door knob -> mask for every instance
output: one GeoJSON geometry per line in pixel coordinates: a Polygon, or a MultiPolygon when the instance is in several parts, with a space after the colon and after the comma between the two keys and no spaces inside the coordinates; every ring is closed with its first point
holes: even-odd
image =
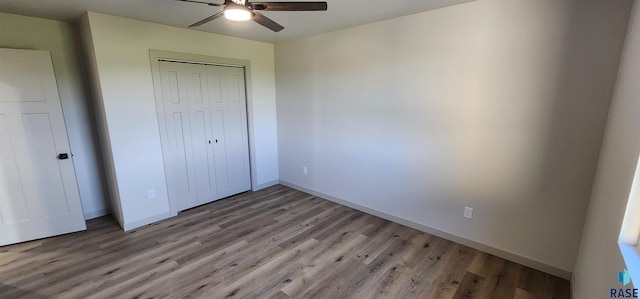
{"type": "Polygon", "coordinates": [[[66,153],[62,153],[58,155],[57,158],[61,160],[64,160],[69,158],[68,154],[66,153]]]}

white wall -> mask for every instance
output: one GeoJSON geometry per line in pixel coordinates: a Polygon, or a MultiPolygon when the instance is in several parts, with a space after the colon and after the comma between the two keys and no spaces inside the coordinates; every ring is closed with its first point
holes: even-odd
{"type": "Polygon", "coordinates": [[[123,226],[124,221],[117,184],[117,180],[113,160],[113,156],[110,150],[111,146],[101,90],[97,69],[97,65],[89,21],[88,16],[83,16],[78,22],[79,30],[85,56],[88,73],[88,78],[90,83],[92,94],[95,119],[99,140],[103,162],[106,185],[106,192],[112,216],[123,226]]]}
{"type": "Polygon", "coordinates": [[[567,278],[573,268],[589,198],[622,44],[630,1],[510,0],[482,0],[469,3],[277,44],[275,53],[280,173],[281,182],[327,195],[448,236],[459,237],[480,248],[494,248],[493,252],[567,278]],[[473,221],[462,218],[465,205],[475,208],[473,221]],[[302,166],[308,166],[309,175],[302,175],[302,166]]]}
{"type": "MultiPolygon", "coordinates": [[[[574,291],[573,298],[608,298],[609,289],[620,287],[617,283],[617,273],[626,267],[618,249],[617,243],[631,188],[640,150],[640,87],[638,83],[640,76],[640,2],[635,1],[615,90],[608,119],[604,141],[583,234],[574,274],[574,291]]],[[[640,284],[635,282],[636,287],[640,284]]]]}
{"type": "Polygon", "coordinates": [[[107,167],[112,167],[115,181],[111,186],[121,205],[122,213],[121,225],[129,229],[167,217],[169,209],[152,77],[149,56],[149,49],[249,60],[251,64],[251,87],[253,98],[249,100],[250,118],[253,124],[251,149],[254,154],[255,176],[254,188],[276,183],[278,179],[277,132],[275,104],[275,85],[273,44],[269,44],[128,19],[89,12],[86,16],[92,42],[98,81],[96,85],[101,96],[101,104],[104,114],[109,143],[106,147],[112,159],[112,163],[107,163],[107,167]],[[153,200],[147,199],[147,189],[155,189],[157,198],[153,200]]]}
{"type": "Polygon", "coordinates": [[[93,218],[107,214],[108,210],[106,205],[102,171],[90,99],[85,78],[85,71],[77,33],[73,25],[65,22],[0,13],[0,48],[30,49],[50,51],[53,63],[70,144],[73,155],[73,161],[85,218],[93,218]]]}

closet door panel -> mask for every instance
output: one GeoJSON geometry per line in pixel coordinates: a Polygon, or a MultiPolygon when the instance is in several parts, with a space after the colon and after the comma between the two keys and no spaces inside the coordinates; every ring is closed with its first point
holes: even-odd
{"type": "Polygon", "coordinates": [[[179,112],[172,112],[168,120],[167,129],[171,152],[169,154],[172,160],[168,186],[169,191],[178,199],[177,208],[180,210],[188,209],[195,204],[195,199],[192,192],[193,188],[193,184],[190,179],[195,176],[194,172],[191,168],[190,158],[188,154],[190,147],[190,138],[186,136],[188,131],[189,123],[185,124],[184,119],[187,113],[179,112]]]}
{"type": "Polygon", "coordinates": [[[167,157],[165,160],[167,172],[167,186],[178,211],[188,209],[216,199],[215,180],[211,178],[210,152],[213,150],[208,143],[211,137],[210,109],[206,84],[206,68],[201,65],[166,62],[159,62],[160,68],[165,119],[167,131],[167,146],[164,150],[167,157]]]}
{"type": "Polygon", "coordinates": [[[208,111],[197,111],[192,114],[193,139],[192,141],[195,164],[196,177],[195,177],[197,189],[196,195],[198,203],[206,203],[217,199],[217,194],[215,184],[215,171],[211,164],[209,152],[210,144],[209,146],[210,135],[211,135],[209,131],[211,127],[209,119],[210,117],[208,111]]]}
{"type": "Polygon", "coordinates": [[[163,150],[163,155],[165,155],[165,167],[167,174],[167,183],[168,191],[171,197],[176,199],[175,205],[177,210],[183,210],[192,206],[195,202],[194,185],[190,179],[194,177],[193,165],[190,154],[191,148],[191,137],[188,108],[186,89],[186,83],[183,72],[179,65],[167,62],[159,62],[160,73],[164,114],[161,118],[165,120],[166,130],[166,142],[167,146],[163,150]]]}
{"type": "Polygon", "coordinates": [[[213,131],[217,142],[214,149],[218,192],[218,197],[224,197],[246,191],[251,188],[250,183],[248,140],[246,123],[246,102],[244,82],[244,70],[240,68],[213,66],[207,66],[209,82],[209,91],[212,101],[213,131]]]}
{"type": "Polygon", "coordinates": [[[232,149],[233,173],[235,180],[235,190],[241,190],[245,191],[251,189],[250,174],[250,169],[247,122],[246,101],[246,94],[244,78],[244,69],[236,68],[230,68],[227,70],[230,74],[230,80],[228,81],[230,94],[229,111],[231,125],[226,128],[230,140],[229,144],[232,149]]]}
{"type": "Polygon", "coordinates": [[[212,111],[213,119],[213,129],[216,143],[214,148],[216,179],[216,184],[218,187],[218,191],[225,194],[232,191],[228,190],[230,185],[229,170],[227,159],[227,153],[225,145],[226,136],[224,128],[225,128],[225,115],[223,109],[216,109],[212,111]]]}
{"type": "Polygon", "coordinates": [[[213,126],[213,134],[215,141],[214,148],[214,152],[216,179],[216,185],[219,198],[223,198],[233,194],[232,181],[229,175],[229,169],[226,145],[226,133],[225,129],[226,119],[226,104],[227,100],[226,77],[221,71],[222,68],[210,66],[207,68],[209,93],[211,96],[211,110],[213,126]]]}
{"type": "Polygon", "coordinates": [[[211,115],[206,76],[207,76],[206,69],[203,65],[185,64],[188,68],[188,73],[186,74],[187,86],[188,102],[192,135],[191,141],[195,175],[196,201],[198,205],[210,202],[218,198],[215,183],[215,167],[211,158],[211,154],[213,151],[211,115]]]}

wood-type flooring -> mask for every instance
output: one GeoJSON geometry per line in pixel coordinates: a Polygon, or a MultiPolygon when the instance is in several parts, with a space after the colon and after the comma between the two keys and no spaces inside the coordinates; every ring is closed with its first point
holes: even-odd
{"type": "Polygon", "coordinates": [[[444,239],[355,210],[281,185],[277,185],[255,192],[248,192],[185,211],[175,217],[125,233],[109,216],[88,221],[87,231],[13,245],[0,247],[0,298],[363,298],[570,298],[568,281],[444,239]]]}

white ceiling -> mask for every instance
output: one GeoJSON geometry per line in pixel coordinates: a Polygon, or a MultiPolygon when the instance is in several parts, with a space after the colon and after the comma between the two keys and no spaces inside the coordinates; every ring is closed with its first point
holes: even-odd
{"type": "MultiPolygon", "coordinates": [[[[208,32],[273,43],[378,21],[472,1],[474,0],[328,0],[328,12],[275,12],[267,11],[261,13],[286,27],[282,31],[275,33],[253,22],[233,22],[221,18],[194,29],[208,32]]],[[[86,11],[91,11],[179,27],[185,27],[217,12],[221,9],[201,4],[181,2],[173,0],[0,0],[0,12],[9,13],[68,21],[74,21],[86,11]]],[[[201,0],[220,3],[224,0],[201,0]]],[[[287,2],[287,0],[272,0],[277,1],[287,2]]]]}

